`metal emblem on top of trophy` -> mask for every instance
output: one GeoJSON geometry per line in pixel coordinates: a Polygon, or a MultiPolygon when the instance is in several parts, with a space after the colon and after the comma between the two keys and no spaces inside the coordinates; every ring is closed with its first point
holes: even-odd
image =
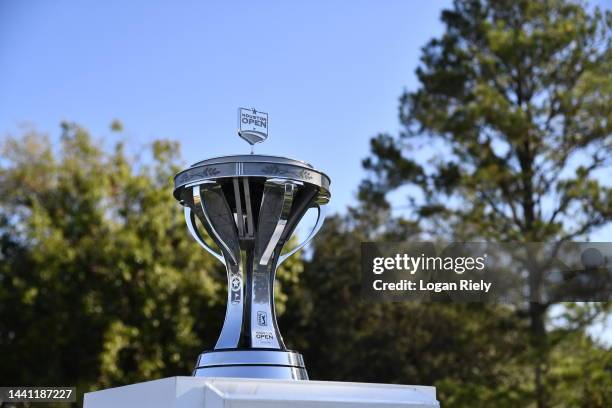
{"type": "Polygon", "coordinates": [[[263,112],[258,111],[254,108],[249,109],[245,108],[239,108],[238,111],[239,130],[238,135],[251,145],[251,154],[253,154],[253,148],[256,143],[260,143],[266,140],[268,136],[268,114],[263,112]]]}
{"type": "MultiPolygon", "coordinates": [[[[325,218],[324,209],[330,198],[330,178],[306,162],[277,156],[258,155],[252,154],[236,155],[212,158],[197,163],[175,175],[174,197],[183,205],[188,229],[198,244],[227,267],[228,296],[225,320],[218,340],[213,350],[202,352],[192,375],[206,377],[238,377],[306,380],[308,376],[301,354],[286,348],[277,324],[274,303],[274,281],[277,268],[289,257],[305,246],[319,232],[325,218]],[[317,222],[302,243],[287,252],[281,253],[304,214],[310,209],[317,210],[317,222]],[[203,237],[204,230],[218,248],[211,247],[203,237]]],[[[268,134],[268,115],[252,109],[239,108],[239,135],[252,146],[265,140],[268,134]]]]}

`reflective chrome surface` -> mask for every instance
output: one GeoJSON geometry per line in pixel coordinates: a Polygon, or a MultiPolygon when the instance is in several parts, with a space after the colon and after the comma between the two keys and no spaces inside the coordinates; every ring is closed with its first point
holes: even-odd
{"type": "Polygon", "coordinates": [[[198,162],[177,174],[174,179],[174,195],[178,200],[182,200],[182,192],[187,186],[208,180],[217,181],[224,178],[245,177],[280,178],[288,180],[301,181],[317,188],[318,194],[315,201],[321,204],[325,204],[329,201],[330,195],[329,187],[330,183],[329,177],[306,162],[282,157],[250,154],[252,155],[238,155],[213,158],[198,162]]]}
{"type": "Polygon", "coordinates": [[[259,350],[227,350],[206,352],[200,355],[193,375],[202,377],[209,376],[253,378],[266,378],[307,380],[308,376],[301,354],[291,351],[259,350]]]}
{"type": "Polygon", "coordinates": [[[298,367],[304,367],[304,363],[302,355],[294,351],[250,350],[233,350],[229,351],[211,351],[203,353],[198,357],[197,367],[206,367],[224,365],[251,365],[255,364],[266,365],[282,365],[298,367]]]}
{"type": "Polygon", "coordinates": [[[214,350],[201,354],[194,376],[230,376],[262,378],[308,379],[301,355],[286,349],[277,325],[274,304],[274,282],[277,267],[290,256],[306,245],[316,234],[321,227],[325,217],[324,206],[330,199],[329,177],[305,162],[280,157],[256,155],[236,155],[203,160],[176,175],[174,195],[184,207],[185,218],[190,232],[199,245],[224,264],[227,270],[228,296],[225,321],[214,350]],[[311,208],[317,209],[317,220],[313,229],[302,243],[285,254],[281,254],[282,248],[292,235],[302,217],[311,208]],[[202,227],[218,248],[218,251],[206,242],[201,231],[202,227]]]}
{"type": "Polygon", "coordinates": [[[306,368],[273,366],[261,366],[256,365],[252,366],[223,366],[198,368],[194,371],[193,376],[200,377],[224,377],[247,378],[261,378],[272,379],[295,380],[309,380],[306,368]]]}

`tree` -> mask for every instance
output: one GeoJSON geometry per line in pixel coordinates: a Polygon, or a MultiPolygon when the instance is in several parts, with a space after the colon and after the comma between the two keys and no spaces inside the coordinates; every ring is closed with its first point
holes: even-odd
{"type": "Polygon", "coordinates": [[[120,143],[111,154],[92,141],[86,130],[74,124],[63,124],[60,151],[54,150],[47,137],[31,132],[21,138],[6,139],[2,156],[0,207],[1,214],[2,258],[0,273],[0,349],[3,359],[0,376],[6,384],[77,384],[81,390],[99,386],[117,385],[179,372],[189,373],[203,335],[209,331],[196,316],[207,309],[222,306],[221,290],[216,278],[221,272],[189,241],[170,190],[170,177],[178,168],[173,164],[177,145],[162,141],[152,144],[152,165],[137,165],[130,162],[120,143]]]}
{"type": "MultiPolygon", "coordinates": [[[[199,248],[187,232],[178,203],[172,196],[172,178],[179,169],[177,165],[178,144],[167,141],[155,141],[140,161],[130,158],[120,142],[110,152],[94,141],[85,129],[75,124],[63,124],[60,146],[53,146],[48,137],[33,131],[4,141],[0,164],[0,356],[0,383],[7,385],[76,385],[79,392],[176,375],[187,375],[192,371],[198,354],[205,348],[212,348],[220,330],[225,310],[226,284],[225,269],[199,248]]],[[[279,279],[287,286],[301,271],[300,259],[291,259],[280,272],[279,279]]],[[[277,297],[281,313],[285,298],[280,290],[277,297]]]]}
{"type": "MultiPolygon", "coordinates": [[[[372,156],[363,161],[371,176],[361,184],[360,199],[389,211],[388,193],[408,187],[411,195],[407,206],[425,231],[457,241],[482,240],[533,242],[559,242],[585,238],[598,228],[609,224],[612,218],[612,188],[602,180],[609,181],[612,158],[612,53],[610,29],[612,13],[588,12],[585,5],[569,0],[514,1],[456,0],[452,9],[441,13],[446,29],[442,37],[431,40],[422,50],[421,63],[416,72],[420,84],[417,90],[404,93],[400,100],[400,120],[405,129],[397,138],[383,133],[371,141],[372,156]]],[[[539,408],[548,407],[550,397],[547,379],[550,347],[546,318],[550,305],[533,302],[527,305],[533,364],[534,397],[539,408]]]]}
{"type": "MultiPolygon", "coordinates": [[[[377,303],[364,301],[360,294],[360,243],[372,239],[371,230],[377,227],[370,218],[360,219],[359,212],[352,211],[347,215],[330,217],[315,242],[311,259],[305,262],[299,285],[288,292],[287,312],[279,322],[289,346],[303,352],[310,377],[317,380],[352,381],[436,385],[438,398],[445,407],[490,407],[509,408],[520,406],[525,398],[512,386],[521,380],[522,372],[513,358],[526,346],[516,335],[520,322],[505,308],[482,308],[477,304],[465,304],[377,303]]],[[[389,229],[375,239],[393,241],[417,232],[410,224],[389,229]]]]}

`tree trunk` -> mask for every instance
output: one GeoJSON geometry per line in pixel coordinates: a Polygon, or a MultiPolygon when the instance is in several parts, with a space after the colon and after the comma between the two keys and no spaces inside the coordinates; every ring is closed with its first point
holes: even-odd
{"type": "Polygon", "coordinates": [[[547,306],[533,302],[529,304],[530,324],[530,335],[532,351],[534,356],[535,399],[538,408],[547,408],[549,399],[548,392],[544,379],[546,371],[548,356],[548,343],[547,332],[545,326],[545,317],[547,306]]]}

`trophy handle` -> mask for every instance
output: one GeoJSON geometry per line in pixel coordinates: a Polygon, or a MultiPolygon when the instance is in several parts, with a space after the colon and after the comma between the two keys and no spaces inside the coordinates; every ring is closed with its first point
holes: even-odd
{"type": "Polygon", "coordinates": [[[184,214],[188,229],[191,234],[198,244],[223,264],[226,265],[224,257],[207,244],[198,232],[196,224],[195,217],[190,207],[186,206],[184,208],[184,214]]]}
{"type": "Polygon", "coordinates": [[[317,213],[317,220],[313,228],[305,240],[300,244],[288,252],[284,254],[280,255],[277,265],[277,267],[281,265],[285,260],[300,250],[309,243],[318,232],[322,226],[325,219],[326,213],[326,208],[316,203],[317,213]]]}

